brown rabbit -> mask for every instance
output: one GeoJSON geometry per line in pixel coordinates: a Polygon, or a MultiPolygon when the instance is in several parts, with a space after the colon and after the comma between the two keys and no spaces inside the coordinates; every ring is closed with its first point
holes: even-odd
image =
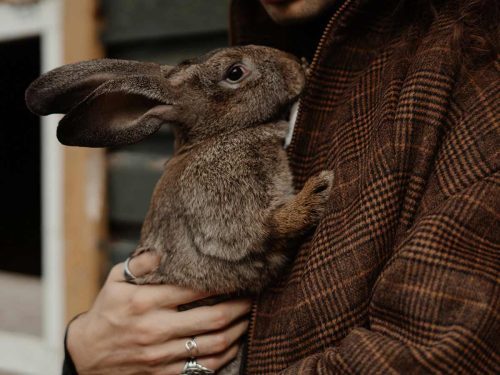
{"type": "Polygon", "coordinates": [[[289,125],[280,119],[303,90],[305,80],[304,71],[299,60],[288,54],[268,47],[246,46],[216,50],[200,58],[186,61],[174,67],[145,63],[104,59],[63,66],[40,77],[27,89],[26,98],[29,108],[36,114],[67,113],[58,126],[58,137],[62,144],[93,147],[114,146],[137,142],[158,130],[165,123],[172,124],[176,139],[176,149],[155,189],[136,252],[151,251],[161,255],[160,265],[155,271],[135,281],[139,283],[170,283],[219,294],[242,292],[257,293],[277,274],[287,260],[286,243],[314,227],[322,213],[332,184],[332,174],[326,171],[309,179],[301,191],[294,195],[291,174],[283,144],[289,125]]]}

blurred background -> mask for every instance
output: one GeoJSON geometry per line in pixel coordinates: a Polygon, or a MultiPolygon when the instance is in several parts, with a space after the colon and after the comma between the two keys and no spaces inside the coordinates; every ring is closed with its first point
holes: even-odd
{"type": "Polygon", "coordinates": [[[0,0],[0,182],[2,202],[0,220],[0,374],[55,374],[59,372],[65,324],[76,314],[88,309],[111,265],[124,260],[136,245],[153,188],[173,150],[173,135],[167,127],[138,145],[105,150],[62,147],[54,137],[58,116],[40,119],[30,113],[24,105],[24,92],[29,83],[43,72],[66,63],[104,57],[150,61],[169,64],[227,45],[228,0],[0,0]]]}

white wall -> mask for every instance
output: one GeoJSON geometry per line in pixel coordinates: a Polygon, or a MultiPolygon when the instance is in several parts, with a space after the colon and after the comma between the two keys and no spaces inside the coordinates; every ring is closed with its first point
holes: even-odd
{"type": "MultiPolygon", "coordinates": [[[[63,237],[63,159],[62,148],[56,140],[56,126],[58,119],[55,115],[42,119],[42,134],[41,138],[42,162],[42,289],[42,337],[37,337],[0,331],[0,374],[2,370],[24,374],[36,374],[47,375],[60,373],[63,350],[64,320],[64,265],[63,252],[64,246],[63,237]]],[[[0,42],[38,35],[41,39],[41,63],[42,71],[46,71],[60,65],[63,61],[62,40],[62,0],[42,0],[32,5],[16,5],[0,4],[0,42]]]]}

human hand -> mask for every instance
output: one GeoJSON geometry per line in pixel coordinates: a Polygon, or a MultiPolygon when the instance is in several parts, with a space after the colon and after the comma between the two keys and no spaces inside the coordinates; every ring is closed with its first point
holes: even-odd
{"type": "MultiPolygon", "coordinates": [[[[125,282],[123,276],[124,263],[114,266],[90,310],[76,318],[69,326],[67,337],[67,347],[79,374],[180,374],[189,355],[185,347],[186,341],[196,336],[198,363],[210,369],[217,370],[226,364],[237,355],[239,348],[238,338],[247,330],[248,320],[243,318],[250,310],[250,300],[235,300],[223,302],[213,306],[204,306],[181,312],[177,311],[177,306],[207,297],[208,295],[172,285],[135,285],[125,282]]],[[[158,258],[148,253],[144,253],[130,260],[129,268],[135,276],[143,275],[153,269],[158,263],[158,258]]]]}

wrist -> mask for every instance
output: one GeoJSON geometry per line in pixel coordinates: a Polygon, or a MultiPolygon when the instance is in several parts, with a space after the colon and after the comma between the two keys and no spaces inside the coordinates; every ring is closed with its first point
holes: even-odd
{"type": "Polygon", "coordinates": [[[80,358],[82,353],[80,352],[82,347],[85,347],[84,340],[85,342],[84,335],[85,329],[82,328],[85,326],[86,315],[87,314],[83,313],[76,316],[68,325],[66,335],[66,340],[65,344],[67,353],[77,370],[79,368],[80,358]]]}

